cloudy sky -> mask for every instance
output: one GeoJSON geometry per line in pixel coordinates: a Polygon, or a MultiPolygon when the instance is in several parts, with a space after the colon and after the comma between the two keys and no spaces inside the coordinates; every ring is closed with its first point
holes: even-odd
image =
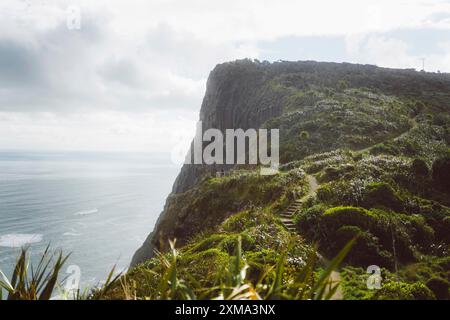
{"type": "Polygon", "coordinates": [[[369,1],[353,0],[349,1],[235,0],[162,0],[90,1],[2,0],[0,4],[0,149],[53,150],[79,150],[168,152],[181,143],[187,144],[193,134],[209,71],[218,63],[245,57],[263,60],[308,60],[367,63],[389,67],[421,69],[424,57],[426,71],[450,72],[450,0],[369,1]]]}

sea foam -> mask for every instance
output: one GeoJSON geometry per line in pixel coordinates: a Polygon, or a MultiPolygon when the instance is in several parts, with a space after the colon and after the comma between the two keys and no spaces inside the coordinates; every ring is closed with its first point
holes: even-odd
{"type": "Polygon", "coordinates": [[[16,233],[18,234],[11,234],[1,235],[0,238],[0,247],[5,247],[14,248],[21,247],[28,244],[41,242],[43,238],[43,234],[20,234],[16,233]]]}
{"type": "Polygon", "coordinates": [[[73,214],[79,216],[82,215],[87,215],[94,214],[98,212],[98,209],[96,208],[94,209],[82,211],[80,211],[73,214]]]}

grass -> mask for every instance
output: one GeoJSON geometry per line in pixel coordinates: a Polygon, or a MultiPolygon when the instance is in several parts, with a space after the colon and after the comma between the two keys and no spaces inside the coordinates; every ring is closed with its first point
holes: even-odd
{"type": "Polygon", "coordinates": [[[338,267],[353,245],[355,240],[350,241],[328,265],[318,274],[318,256],[315,250],[310,251],[303,266],[294,275],[286,269],[288,265],[288,254],[291,244],[283,250],[274,263],[265,265],[264,270],[257,279],[252,278],[250,265],[242,246],[242,239],[239,235],[236,239],[234,253],[223,266],[215,272],[208,274],[209,280],[196,278],[191,274],[185,272],[181,267],[183,263],[183,254],[176,249],[174,243],[170,244],[171,249],[169,253],[165,254],[158,253],[156,260],[150,265],[141,265],[122,278],[109,297],[115,299],[175,299],[252,300],[264,300],[279,299],[302,300],[312,299],[317,300],[330,299],[336,291],[339,285],[331,281],[330,274],[338,267]]]}
{"type": "MultiPolygon", "coordinates": [[[[257,282],[248,278],[249,265],[242,249],[242,240],[239,235],[236,239],[234,254],[219,272],[210,275],[213,279],[211,286],[202,286],[200,279],[196,279],[191,275],[180,271],[180,253],[175,247],[175,241],[170,242],[170,252],[163,254],[158,252],[157,257],[159,269],[146,269],[144,280],[152,283],[152,290],[148,291],[146,295],[138,294],[137,289],[137,282],[127,274],[114,276],[114,267],[111,271],[104,285],[87,292],[75,294],[73,298],[79,300],[114,299],[119,296],[123,299],[132,300],[136,299],[183,300],[211,299],[216,300],[255,300],[288,299],[302,300],[309,299],[319,300],[330,299],[337,290],[339,283],[333,283],[330,278],[332,271],[336,269],[353,246],[354,240],[350,241],[319,275],[317,275],[318,256],[315,250],[310,252],[303,267],[295,276],[295,280],[287,279],[285,270],[289,248],[284,249],[275,264],[268,266],[257,282]]],[[[48,246],[35,269],[29,263],[27,256],[27,249],[23,249],[10,280],[1,272],[2,279],[0,286],[8,292],[6,299],[11,300],[47,300],[51,299],[59,285],[58,278],[61,270],[68,257],[59,252],[53,265],[48,246]]]]}
{"type": "Polygon", "coordinates": [[[29,259],[27,253],[27,249],[23,248],[15,266],[11,279],[9,280],[4,273],[0,271],[0,300],[3,300],[3,288],[7,293],[6,299],[11,300],[49,300],[58,283],[58,277],[62,267],[70,255],[64,256],[60,251],[55,262],[51,266],[52,256],[48,245],[35,268],[29,264],[29,259]]]}
{"type": "Polygon", "coordinates": [[[0,300],[49,300],[53,298],[81,300],[92,300],[103,299],[122,274],[114,275],[115,268],[112,269],[103,285],[91,290],[87,289],[83,291],[78,290],[75,292],[66,292],[62,289],[60,275],[63,266],[71,254],[65,255],[60,251],[55,254],[50,251],[50,246],[47,246],[40,258],[38,263],[34,266],[30,261],[28,252],[28,248],[22,248],[10,279],[0,269],[0,300]]]}

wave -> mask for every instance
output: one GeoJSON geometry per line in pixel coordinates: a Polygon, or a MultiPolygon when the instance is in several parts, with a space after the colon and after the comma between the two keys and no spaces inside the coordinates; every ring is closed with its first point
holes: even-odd
{"type": "Polygon", "coordinates": [[[80,236],[81,234],[82,233],[70,232],[66,232],[62,234],[65,236],[80,236]]]}
{"type": "Polygon", "coordinates": [[[14,248],[21,247],[28,244],[36,243],[41,242],[43,238],[43,234],[22,234],[16,233],[18,234],[8,234],[0,236],[0,247],[5,247],[14,248]]]}
{"type": "Polygon", "coordinates": [[[74,228],[70,228],[70,231],[65,232],[64,231],[63,236],[80,236],[81,234],[82,233],[78,233],[74,228]]]}
{"type": "Polygon", "coordinates": [[[82,211],[80,211],[73,214],[77,216],[83,215],[87,215],[94,214],[98,212],[98,209],[96,208],[94,209],[82,211]]]}

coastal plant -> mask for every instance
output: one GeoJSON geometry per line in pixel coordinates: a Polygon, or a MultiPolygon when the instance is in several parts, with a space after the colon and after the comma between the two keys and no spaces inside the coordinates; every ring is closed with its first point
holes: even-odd
{"type": "Polygon", "coordinates": [[[92,289],[86,288],[84,290],[64,291],[61,284],[65,279],[60,280],[60,274],[63,267],[70,255],[64,255],[61,250],[57,254],[51,253],[49,244],[40,256],[38,263],[34,265],[30,262],[29,253],[29,248],[26,247],[22,248],[10,279],[0,269],[0,300],[48,300],[52,299],[75,300],[99,300],[103,299],[108,295],[110,290],[115,286],[122,274],[115,275],[115,267],[113,267],[104,283],[92,289]]]}
{"type": "Polygon", "coordinates": [[[0,300],[3,300],[3,290],[7,292],[6,300],[47,300],[51,299],[53,293],[58,284],[58,277],[63,265],[68,259],[69,255],[64,256],[61,251],[58,254],[55,261],[52,266],[52,256],[48,245],[42,254],[36,267],[29,263],[28,248],[22,248],[21,253],[14,268],[12,275],[10,279],[0,270],[0,300]]]}
{"type": "Polygon", "coordinates": [[[305,260],[301,259],[299,270],[294,274],[287,269],[292,260],[288,254],[294,242],[286,246],[272,263],[264,265],[257,279],[253,279],[249,258],[251,257],[242,249],[242,240],[240,236],[235,239],[234,254],[228,258],[228,262],[214,272],[202,276],[210,279],[201,279],[196,275],[182,268],[186,260],[185,253],[176,249],[173,242],[171,242],[171,251],[165,254],[159,253],[149,264],[140,266],[121,278],[109,298],[142,299],[183,299],[248,300],[293,299],[298,300],[313,299],[320,300],[332,298],[338,288],[339,284],[331,279],[331,273],[336,270],[354,244],[352,239],[321,272],[317,272],[320,260],[316,250],[310,250],[305,260]],[[136,281],[141,282],[140,288],[136,288],[136,281]],[[142,291],[142,286],[147,289],[142,291]]]}

